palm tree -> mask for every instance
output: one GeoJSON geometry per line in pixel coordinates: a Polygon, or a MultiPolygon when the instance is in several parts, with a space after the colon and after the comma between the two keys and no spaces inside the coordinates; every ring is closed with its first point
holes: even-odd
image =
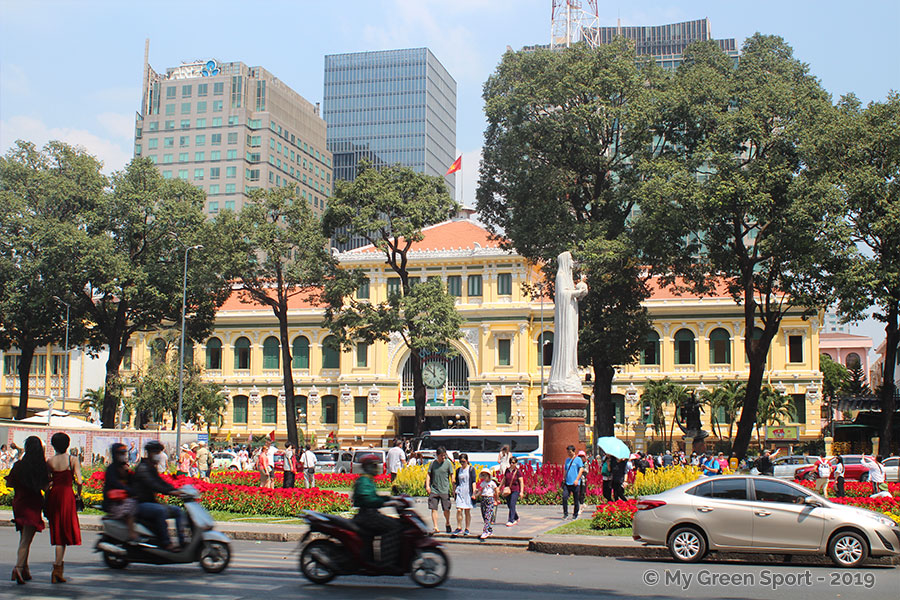
{"type": "Polygon", "coordinates": [[[94,414],[98,414],[102,409],[105,397],[105,388],[102,386],[96,389],[86,389],[84,397],[79,403],[79,407],[81,411],[89,413],[93,417],[94,414]]]}
{"type": "Polygon", "coordinates": [[[672,404],[674,404],[674,412],[669,437],[669,445],[671,446],[674,436],[674,429],[678,420],[679,410],[691,400],[691,394],[685,386],[673,384],[669,384],[669,399],[672,404]]]}
{"type": "Polygon", "coordinates": [[[711,391],[702,391],[702,398],[710,409],[712,426],[715,430],[718,438],[722,438],[720,427],[722,423],[728,423],[728,440],[732,438],[733,427],[742,407],[745,393],[745,383],[738,381],[728,381],[717,386],[711,391]],[[719,419],[719,413],[723,415],[719,419]]]}
{"type": "Polygon", "coordinates": [[[760,429],[772,423],[783,425],[785,421],[794,417],[794,407],[791,399],[787,396],[775,390],[771,386],[765,385],[761,391],[757,412],[756,426],[758,441],[761,449],[763,439],[760,434],[760,429]]]}
{"type": "Polygon", "coordinates": [[[663,440],[665,444],[666,430],[666,418],[665,411],[666,405],[671,402],[672,391],[673,385],[667,377],[662,380],[651,380],[644,387],[644,391],[641,397],[641,401],[649,403],[651,417],[655,432],[662,432],[663,440]]]}

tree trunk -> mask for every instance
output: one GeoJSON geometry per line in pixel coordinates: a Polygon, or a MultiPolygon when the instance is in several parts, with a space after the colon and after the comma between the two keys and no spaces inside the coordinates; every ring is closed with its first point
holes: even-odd
{"type": "Polygon", "coordinates": [[[23,344],[20,348],[20,357],[18,369],[19,382],[20,386],[19,395],[19,403],[16,415],[16,420],[21,420],[27,417],[27,413],[29,396],[29,378],[31,365],[34,357],[35,346],[28,344],[23,344]]]}
{"type": "Polygon", "coordinates": [[[119,370],[122,357],[122,349],[123,345],[118,340],[111,338],[110,341],[116,343],[110,343],[108,359],[106,363],[105,390],[101,418],[103,429],[114,429],[116,426],[116,412],[117,414],[121,393],[121,387],[119,384],[119,370]]]}
{"type": "Polygon", "coordinates": [[[900,305],[894,304],[888,312],[887,318],[884,363],[883,364],[883,381],[880,393],[880,401],[882,416],[882,429],[880,433],[880,454],[887,456],[892,454],[892,446],[893,422],[896,406],[895,391],[896,393],[895,378],[898,345],[900,341],[900,305]]]}
{"type": "Polygon", "coordinates": [[[299,442],[297,427],[297,416],[296,412],[291,350],[288,335],[287,304],[286,299],[276,312],[279,323],[279,327],[281,346],[281,357],[285,398],[285,404],[286,422],[288,442],[296,449],[299,442]]]}
{"type": "Polygon", "coordinates": [[[616,371],[612,365],[607,364],[596,356],[592,359],[594,374],[593,390],[594,394],[594,412],[593,443],[595,447],[599,437],[615,436],[615,411],[611,396],[612,381],[616,371]]]}
{"type": "Polygon", "coordinates": [[[413,378],[413,393],[415,408],[415,424],[414,435],[418,438],[422,436],[425,430],[425,410],[427,397],[425,387],[422,376],[422,362],[417,350],[410,348],[410,356],[413,378]]]}

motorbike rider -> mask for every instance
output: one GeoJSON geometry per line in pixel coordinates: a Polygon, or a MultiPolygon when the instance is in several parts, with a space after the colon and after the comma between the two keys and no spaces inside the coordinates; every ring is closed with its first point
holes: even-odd
{"type": "MultiPolygon", "coordinates": [[[[363,472],[354,484],[352,500],[355,507],[359,509],[353,520],[370,537],[381,536],[381,553],[379,567],[395,566],[399,552],[401,524],[398,519],[387,516],[378,510],[382,507],[392,505],[393,501],[391,497],[377,494],[374,476],[380,473],[381,464],[377,456],[373,454],[363,455],[360,460],[363,472]]],[[[373,553],[372,544],[370,539],[366,549],[370,557],[373,553]]]]}
{"type": "Polygon", "coordinates": [[[157,468],[157,456],[163,449],[163,445],[159,441],[151,440],[145,445],[146,457],[139,462],[132,481],[132,489],[138,503],[137,512],[138,518],[145,521],[149,524],[159,543],[160,547],[170,551],[176,551],[180,548],[173,544],[169,536],[166,518],[174,518],[180,546],[184,546],[185,541],[184,534],[185,514],[183,510],[176,506],[160,504],[156,500],[156,494],[169,495],[182,498],[183,493],[161,478],[157,468]]]}
{"type": "Polygon", "coordinates": [[[128,468],[129,460],[129,451],[125,444],[115,442],[110,448],[112,461],[105,472],[102,508],[112,519],[125,521],[128,526],[130,542],[137,538],[134,517],[137,510],[137,503],[134,497],[134,493],[130,486],[132,475],[128,468]]]}

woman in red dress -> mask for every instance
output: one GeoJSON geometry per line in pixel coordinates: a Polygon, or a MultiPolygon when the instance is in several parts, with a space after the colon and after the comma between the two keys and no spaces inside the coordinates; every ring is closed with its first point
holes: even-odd
{"type": "Polygon", "coordinates": [[[29,436],[25,442],[25,455],[15,463],[6,479],[8,486],[15,489],[12,505],[15,526],[20,535],[16,565],[12,572],[11,580],[15,580],[20,585],[31,579],[28,561],[30,547],[34,534],[45,529],[41,512],[43,491],[47,489],[48,481],[47,465],[45,461],[43,444],[37,436],[29,436]]]}
{"type": "Polygon", "coordinates": [[[67,453],[70,441],[69,435],[60,432],[51,436],[51,444],[57,454],[47,461],[51,481],[46,503],[46,512],[49,523],[51,545],[55,546],[55,561],[51,577],[51,583],[67,582],[63,575],[64,557],[66,546],[73,545],[81,545],[80,527],[76,507],[76,499],[73,490],[73,480],[77,485],[78,493],[81,494],[82,482],[81,469],[77,458],[67,453]]]}

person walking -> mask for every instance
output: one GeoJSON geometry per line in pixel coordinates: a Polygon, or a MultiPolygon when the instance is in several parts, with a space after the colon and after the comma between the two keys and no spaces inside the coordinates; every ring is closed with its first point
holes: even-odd
{"type": "Polygon", "coordinates": [[[189,444],[183,444],[180,450],[176,471],[176,476],[189,476],[192,459],[192,454],[188,445],[189,444]]]}
{"type": "Polygon", "coordinates": [[[626,476],[626,469],[627,463],[625,460],[621,460],[611,457],[612,488],[613,498],[615,500],[625,500],[624,487],[624,483],[626,476]]]}
{"type": "Polygon", "coordinates": [[[402,467],[406,465],[406,454],[403,449],[401,440],[395,440],[394,445],[388,450],[386,460],[391,482],[393,483],[402,467]]]}
{"type": "Polygon", "coordinates": [[[267,470],[268,478],[266,487],[270,489],[275,489],[276,485],[275,470],[275,458],[277,451],[277,443],[273,441],[266,446],[267,462],[267,470]]]}
{"type": "Polygon", "coordinates": [[[836,497],[845,497],[845,470],[842,457],[838,455],[835,458],[834,470],[835,482],[835,493],[836,497]]]}
{"type": "Polygon", "coordinates": [[[285,489],[289,489],[294,488],[295,482],[295,474],[294,451],[291,442],[286,442],[282,466],[283,474],[283,482],[282,487],[285,489]]]}
{"type": "Polygon", "coordinates": [[[514,455],[510,460],[510,465],[503,475],[501,486],[506,497],[506,501],[509,512],[506,526],[511,527],[519,523],[519,516],[517,510],[517,502],[524,490],[524,476],[517,459],[514,455]]]}
{"type": "Polygon", "coordinates": [[[499,489],[496,482],[492,478],[490,472],[486,469],[481,471],[477,488],[474,498],[480,500],[480,504],[483,521],[483,531],[479,538],[482,541],[493,535],[493,520],[495,507],[499,504],[499,489]]]}
{"type": "Polygon", "coordinates": [[[818,493],[824,497],[828,497],[828,485],[830,477],[832,473],[832,466],[823,452],[815,463],[815,469],[817,473],[817,477],[815,481],[815,488],[818,493]]]}
{"type": "Polygon", "coordinates": [[[605,499],[608,502],[612,500],[613,487],[612,486],[612,464],[614,460],[611,455],[606,455],[602,462],[601,468],[602,492],[605,499]]]}
{"type": "Polygon", "coordinates": [[[259,485],[263,488],[269,488],[269,455],[268,451],[271,443],[267,440],[266,441],[263,448],[259,449],[257,457],[257,469],[259,473],[259,485]]]}
{"type": "Polygon", "coordinates": [[[81,545],[81,535],[76,506],[76,498],[73,489],[73,482],[77,487],[79,497],[82,489],[82,479],[81,470],[76,458],[68,454],[70,439],[66,433],[58,432],[51,437],[51,445],[57,453],[47,463],[50,475],[50,488],[47,495],[45,511],[48,517],[51,545],[55,546],[55,561],[51,575],[51,583],[65,583],[64,570],[64,558],[66,547],[81,545]]]}
{"type": "Polygon", "coordinates": [[[443,509],[447,533],[451,533],[450,516],[450,498],[453,470],[444,447],[438,447],[436,454],[436,459],[430,464],[427,472],[425,489],[428,497],[428,506],[432,514],[433,529],[432,534],[438,533],[438,505],[443,509]]]}
{"type": "Polygon", "coordinates": [[[459,457],[460,466],[456,469],[455,476],[456,485],[455,492],[455,500],[457,511],[456,517],[457,521],[457,527],[453,534],[455,537],[461,534],[468,536],[471,523],[471,512],[475,495],[476,473],[475,469],[470,465],[467,453],[461,453],[459,457]]]}
{"type": "Polygon", "coordinates": [[[15,566],[10,577],[20,585],[31,579],[28,561],[31,545],[35,533],[43,531],[44,523],[41,513],[44,498],[43,494],[47,489],[49,480],[43,445],[39,437],[31,436],[24,441],[25,454],[15,462],[6,478],[7,485],[15,490],[12,502],[13,522],[20,535],[15,566]]]}
{"type": "MultiPolygon", "coordinates": [[[[885,482],[885,471],[880,463],[882,456],[874,457],[862,456],[861,461],[868,469],[869,480],[872,484],[873,494],[877,494],[882,490],[882,486],[885,482]]],[[[888,491],[887,486],[884,485],[884,491],[888,491]]]]}
{"type": "Polygon", "coordinates": [[[509,446],[505,445],[501,447],[500,452],[498,456],[498,473],[502,476],[506,471],[509,468],[511,455],[510,451],[509,446]]]}
{"type": "Polygon", "coordinates": [[[317,462],[317,458],[315,454],[311,449],[311,445],[307,444],[303,453],[301,456],[300,463],[303,473],[305,482],[305,486],[307,489],[315,487],[315,469],[317,462]]]}
{"type": "Polygon", "coordinates": [[[128,463],[134,467],[138,461],[138,455],[139,453],[134,441],[132,441],[128,450],[128,463]]]}
{"type": "Polygon", "coordinates": [[[585,503],[587,487],[587,476],[590,462],[585,451],[581,449],[578,453],[578,457],[584,462],[584,474],[582,478],[578,489],[579,493],[579,502],[582,507],[585,503]]]}
{"type": "Polygon", "coordinates": [[[205,441],[200,441],[196,453],[196,460],[200,479],[205,482],[209,482],[210,468],[210,463],[211,455],[209,450],[205,441]]]}
{"type": "Polygon", "coordinates": [[[577,519],[580,511],[579,496],[579,488],[582,477],[584,473],[584,462],[576,455],[576,450],[574,444],[567,447],[568,458],[564,461],[564,476],[562,494],[562,499],[563,519],[568,518],[568,498],[571,494],[573,498],[573,520],[577,519]]]}

